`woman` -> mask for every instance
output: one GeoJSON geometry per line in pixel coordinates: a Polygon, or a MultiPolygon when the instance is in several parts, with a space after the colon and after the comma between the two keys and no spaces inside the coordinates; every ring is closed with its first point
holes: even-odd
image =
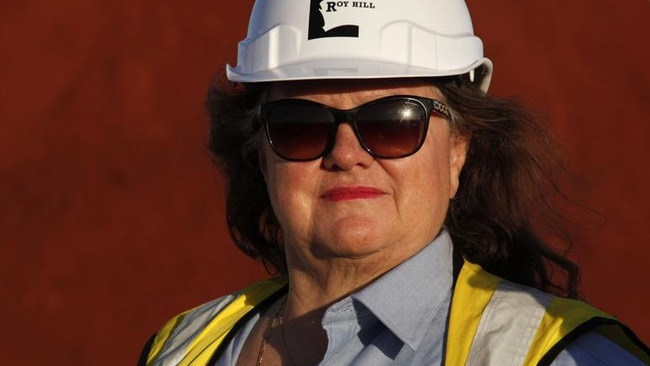
{"type": "Polygon", "coordinates": [[[212,120],[211,149],[228,182],[228,221],[232,236],[243,251],[279,272],[279,276],[191,310],[169,321],[144,349],[141,364],[254,365],[397,365],[468,364],[639,365],[650,362],[647,349],[628,329],[609,316],[575,299],[577,268],[539,239],[531,221],[533,213],[553,218],[543,199],[546,188],[552,187],[553,155],[547,134],[516,105],[487,95],[492,65],[482,54],[482,43],[474,35],[465,3],[459,0],[426,0],[355,2],[258,0],[254,7],[247,39],[240,44],[237,68],[228,68],[228,77],[235,85],[215,83],[207,100],[212,120]],[[564,271],[568,281],[558,283],[551,280],[550,267],[564,271]]]}

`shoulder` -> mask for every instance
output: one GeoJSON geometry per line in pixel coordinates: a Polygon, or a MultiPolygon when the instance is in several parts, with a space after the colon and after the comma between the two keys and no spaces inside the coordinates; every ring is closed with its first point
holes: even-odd
{"type": "Polygon", "coordinates": [[[180,349],[197,336],[207,325],[213,317],[230,304],[236,297],[238,293],[233,293],[210,301],[172,317],[149,339],[142,350],[138,365],[143,366],[148,364],[154,358],[159,360],[172,357],[183,352],[180,349]],[[171,339],[178,339],[183,337],[184,341],[178,342],[167,342],[171,339]]]}
{"type": "Polygon", "coordinates": [[[215,316],[234,301],[240,293],[239,291],[212,300],[177,315],[169,320],[165,325],[166,326],[173,325],[175,329],[184,328],[201,328],[215,316]]]}
{"type": "Polygon", "coordinates": [[[148,364],[154,356],[159,359],[165,354],[169,355],[174,353],[174,347],[170,347],[171,342],[165,342],[169,339],[183,334],[189,338],[199,333],[209,322],[212,317],[232,302],[238,293],[234,293],[213,300],[181,313],[168,320],[147,342],[143,348],[138,362],[138,366],[144,366],[148,364]]]}
{"type": "Polygon", "coordinates": [[[244,289],[208,302],[180,314],[172,318],[157,332],[152,341],[148,342],[143,352],[148,360],[178,360],[182,359],[192,352],[205,356],[211,354],[231,331],[255,308],[266,303],[282,292],[281,290],[286,287],[287,279],[283,277],[277,277],[252,284],[244,289]],[[200,343],[202,347],[193,347],[200,343]]]}

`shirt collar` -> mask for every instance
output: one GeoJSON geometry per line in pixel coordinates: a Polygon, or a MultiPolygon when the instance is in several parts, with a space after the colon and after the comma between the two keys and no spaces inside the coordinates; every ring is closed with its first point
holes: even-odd
{"type": "Polygon", "coordinates": [[[350,297],[360,302],[367,308],[388,328],[403,342],[415,351],[421,343],[428,326],[441,307],[448,307],[453,284],[452,243],[449,235],[444,229],[437,238],[415,255],[388,272],[368,286],[350,297]]]}

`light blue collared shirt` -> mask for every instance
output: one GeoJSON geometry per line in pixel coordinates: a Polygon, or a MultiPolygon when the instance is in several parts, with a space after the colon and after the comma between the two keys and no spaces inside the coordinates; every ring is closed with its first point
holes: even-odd
{"type": "MultiPolygon", "coordinates": [[[[453,286],[452,243],[447,231],[443,231],[434,241],[419,252],[360,291],[330,306],[322,317],[322,325],[328,336],[328,346],[320,366],[363,365],[443,365],[449,310],[453,286]]],[[[552,365],[556,366],[619,365],[643,365],[640,361],[609,340],[595,333],[588,333],[572,343],[560,353],[552,365]]],[[[247,322],[233,339],[216,365],[221,366],[234,365],[246,339],[259,318],[258,314],[247,322]]]]}

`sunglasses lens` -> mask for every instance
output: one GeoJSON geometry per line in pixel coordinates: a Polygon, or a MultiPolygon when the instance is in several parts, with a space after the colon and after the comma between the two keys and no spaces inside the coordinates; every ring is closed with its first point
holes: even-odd
{"type": "Polygon", "coordinates": [[[393,100],[383,100],[376,103],[366,105],[358,111],[357,120],[357,127],[363,143],[376,157],[385,158],[398,158],[407,156],[416,152],[421,145],[425,136],[428,117],[425,108],[417,101],[405,99],[395,99],[393,100]]]}
{"type": "Polygon", "coordinates": [[[406,157],[416,152],[421,146],[426,136],[429,116],[425,104],[415,97],[398,96],[380,99],[346,111],[336,110],[317,103],[303,100],[285,100],[262,105],[261,116],[265,126],[270,144],[276,154],[285,159],[296,161],[307,161],[321,157],[332,143],[339,122],[354,123],[361,143],[370,154],[378,158],[388,159],[406,157]]]}
{"type": "Polygon", "coordinates": [[[312,160],[320,156],[324,151],[327,145],[329,137],[334,125],[333,115],[321,106],[297,103],[283,103],[272,106],[262,114],[266,121],[268,137],[273,150],[281,157],[288,160],[312,160]]]}

